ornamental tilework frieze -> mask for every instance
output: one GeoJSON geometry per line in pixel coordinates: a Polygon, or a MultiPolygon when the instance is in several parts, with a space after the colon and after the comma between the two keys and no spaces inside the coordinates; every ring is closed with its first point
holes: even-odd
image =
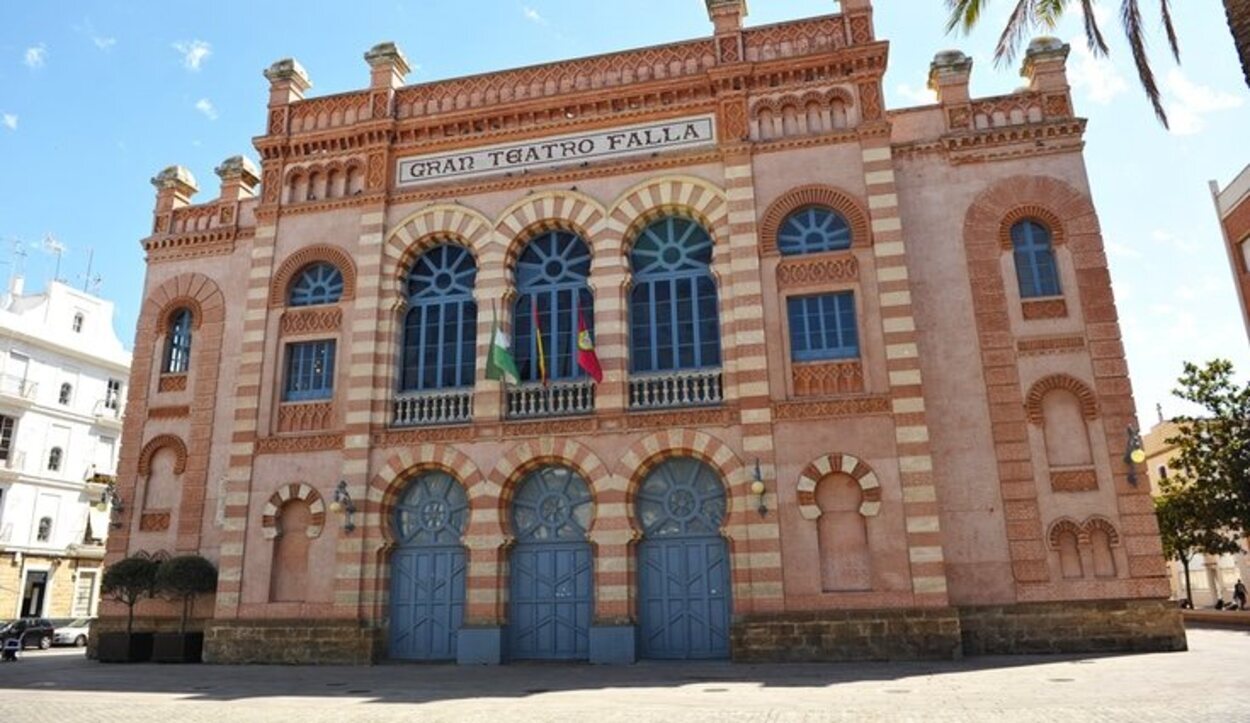
{"type": "Polygon", "coordinates": [[[305,432],[327,429],[333,424],[334,411],[334,404],[329,402],[320,402],[316,403],[294,403],[280,405],[279,412],[278,432],[283,433],[305,432]]]}
{"type": "Polygon", "coordinates": [[[857,360],[849,361],[794,364],[792,370],[795,395],[800,397],[827,396],[862,392],[864,387],[862,363],[857,360]]]}
{"type": "Polygon", "coordinates": [[[781,421],[843,417],[882,415],[891,414],[891,400],[886,394],[873,396],[815,401],[800,401],[779,403],[774,405],[773,413],[774,419],[781,421]]]}
{"type": "Polygon", "coordinates": [[[324,435],[307,435],[295,437],[270,437],[259,439],[256,448],[257,454],[299,453],[332,450],[342,450],[344,443],[344,437],[340,434],[326,434],[324,435]]]}
{"type": "Polygon", "coordinates": [[[858,260],[852,255],[842,255],[835,258],[812,258],[791,260],[787,259],[780,264],[777,270],[778,285],[782,288],[810,286],[841,282],[852,282],[858,280],[858,260]]]}
{"type": "Polygon", "coordinates": [[[1095,469],[1090,468],[1071,470],[1051,470],[1050,476],[1052,489],[1057,492],[1073,492],[1096,491],[1098,487],[1097,475],[1095,469]]]}
{"type": "Polygon", "coordinates": [[[283,313],[280,324],[282,336],[290,336],[303,334],[336,332],[341,328],[343,312],[339,306],[327,308],[314,308],[294,310],[289,310],[283,313]]]}

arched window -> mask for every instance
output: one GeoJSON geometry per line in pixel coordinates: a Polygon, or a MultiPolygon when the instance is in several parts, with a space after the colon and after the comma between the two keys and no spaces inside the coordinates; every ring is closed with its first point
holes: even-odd
{"type": "Polygon", "coordinates": [[[188,372],[192,339],[192,315],[190,309],[180,309],[171,316],[167,336],[165,359],[163,372],[173,374],[183,374],[188,372]]]}
{"type": "Polygon", "coordinates": [[[514,325],[516,345],[516,360],[522,381],[537,381],[542,379],[538,364],[538,338],[534,332],[534,316],[538,318],[548,378],[553,380],[581,378],[584,373],[577,363],[575,352],[579,310],[583,312],[588,327],[593,331],[593,301],[587,282],[590,270],[591,255],[584,241],[575,234],[563,231],[550,231],[536,237],[527,244],[517,263],[516,272],[518,296],[514,306],[514,325]]]}
{"type": "Polygon", "coordinates": [[[58,398],[58,403],[64,406],[70,403],[72,395],[72,385],[68,383],[63,383],[60,388],[58,398]]]}
{"type": "Polygon", "coordinates": [[[344,280],[341,271],[333,265],[325,262],[318,262],[305,267],[296,278],[290,289],[289,305],[295,307],[337,303],[341,298],[344,288],[344,280]]]}
{"type": "Polygon", "coordinates": [[[1037,221],[1024,220],[1015,224],[1010,231],[1014,252],[1014,260],[1018,278],[1021,298],[1031,298],[1057,296],[1061,294],[1058,272],[1053,249],[1052,235],[1049,229],[1037,221]]]}
{"type": "Polygon", "coordinates": [[[59,447],[54,447],[50,449],[47,466],[48,471],[52,471],[55,472],[60,470],[63,457],[63,450],[59,447]]]}
{"type": "Polygon", "coordinates": [[[777,243],[779,252],[783,255],[797,255],[850,249],[852,243],[852,236],[850,226],[844,216],[828,208],[821,206],[808,206],[799,209],[788,216],[781,225],[778,235],[777,243]]]}
{"type": "Polygon", "coordinates": [[[411,391],[469,387],[474,384],[477,305],[473,296],[476,274],[475,261],[468,250],[459,246],[445,244],[430,249],[415,261],[407,279],[408,312],[405,319],[401,386],[404,391],[411,391]]]}
{"type": "Polygon", "coordinates": [[[721,362],[720,332],[717,290],[710,271],[713,249],[713,239],[700,224],[688,219],[670,216],[653,222],[640,233],[633,246],[631,261],[634,276],[631,294],[631,370],[638,373],[717,367],[721,362]]]}
{"type": "Polygon", "coordinates": [[[80,333],[82,330],[85,318],[83,313],[79,312],[74,315],[72,328],[75,333],[80,333]]]}

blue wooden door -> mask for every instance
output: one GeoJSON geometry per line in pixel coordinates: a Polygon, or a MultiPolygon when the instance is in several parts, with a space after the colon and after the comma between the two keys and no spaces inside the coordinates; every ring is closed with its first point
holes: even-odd
{"type": "Polygon", "coordinates": [[[413,480],[396,506],[393,523],[399,545],[391,560],[390,632],[389,649],[391,658],[428,661],[456,660],[458,633],[463,623],[466,583],[466,555],[459,542],[468,521],[467,496],[462,486],[444,472],[430,472],[413,480]]]}
{"type": "Polygon", "coordinates": [[[572,471],[562,467],[546,467],[531,473],[519,484],[512,506],[513,526],[518,542],[511,555],[509,612],[510,654],[513,659],[551,660],[581,660],[589,656],[589,635],[593,606],[593,567],[591,549],[586,537],[592,515],[592,502],[588,484],[572,471]]]}
{"type": "Polygon", "coordinates": [[[639,640],[641,657],[657,659],[720,659],[728,657],[731,615],[730,581],[731,575],[727,545],[719,530],[726,511],[725,491],[717,473],[702,463],[689,458],[674,458],[659,465],[641,484],[637,497],[637,513],[645,535],[639,547],[639,640]]]}

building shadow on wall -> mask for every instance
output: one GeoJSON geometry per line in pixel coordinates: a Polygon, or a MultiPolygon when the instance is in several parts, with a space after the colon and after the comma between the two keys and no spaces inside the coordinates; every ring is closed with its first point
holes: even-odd
{"type": "Polygon", "coordinates": [[[30,689],[83,692],[180,694],[182,700],[233,701],[279,697],[358,699],[368,702],[414,704],[471,699],[519,699],[549,693],[640,688],[688,689],[692,693],[728,693],[736,684],[765,688],[828,688],[867,682],[897,683],[898,692],[908,692],[908,682],[950,676],[953,682],[960,674],[1034,666],[1048,666],[1044,674],[1060,676],[1064,665],[1088,664],[1117,655],[1045,655],[976,657],[957,661],[802,664],[755,664],[667,662],[646,662],[625,666],[593,666],[586,664],[517,663],[495,667],[479,667],[391,662],[375,666],[109,665],[66,654],[29,654],[5,671],[20,674],[0,676],[0,691],[30,689]]]}

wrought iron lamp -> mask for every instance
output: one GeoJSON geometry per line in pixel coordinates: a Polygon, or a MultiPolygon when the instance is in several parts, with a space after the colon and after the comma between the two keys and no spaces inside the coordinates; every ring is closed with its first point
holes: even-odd
{"type": "Polygon", "coordinates": [[[753,476],[754,480],[751,485],[751,493],[757,497],[758,501],[757,511],[761,517],[765,517],[768,511],[764,497],[766,490],[766,486],[762,478],[761,468],[759,459],[756,457],[753,476]]]}
{"type": "Polygon", "coordinates": [[[335,490],[330,508],[336,514],[344,514],[343,530],[349,534],[355,530],[354,515],[357,511],[353,500],[347,488],[346,480],[340,480],[335,490]]]}
{"type": "Polygon", "coordinates": [[[115,485],[109,483],[105,488],[100,498],[94,505],[97,511],[103,512],[111,509],[110,516],[110,527],[115,528],[119,528],[123,525],[118,518],[125,509],[122,499],[116,490],[115,485]]]}
{"type": "Polygon", "coordinates": [[[1125,463],[1129,466],[1128,475],[1128,482],[1135,487],[1138,481],[1137,472],[1137,466],[1145,462],[1147,458],[1139,431],[1130,425],[1127,429],[1127,443],[1124,458],[1125,463]]]}

